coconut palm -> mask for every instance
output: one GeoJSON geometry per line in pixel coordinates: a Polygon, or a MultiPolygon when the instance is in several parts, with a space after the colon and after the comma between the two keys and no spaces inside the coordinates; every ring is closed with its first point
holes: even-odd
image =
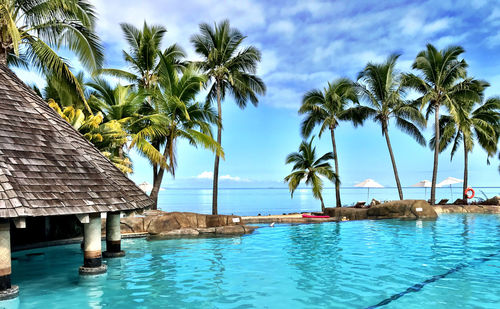
{"type": "Polygon", "coordinates": [[[220,156],[224,155],[220,146],[212,137],[210,127],[217,122],[216,114],[209,104],[200,104],[194,101],[206,79],[192,65],[185,68],[180,75],[169,59],[161,55],[162,63],[158,76],[158,87],[151,96],[152,100],[145,102],[143,107],[138,111],[142,115],[131,123],[132,139],[131,147],[136,147],[142,154],[148,158],[153,167],[153,188],[150,195],[155,202],[156,209],[158,196],[165,170],[175,177],[176,159],[175,147],[178,139],[184,139],[194,146],[200,145],[214,152],[220,156]]]}
{"type": "MultiPolygon", "coordinates": [[[[305,114],[306,116],[301,125],[301,132],[304,138],[308,138],[316,126],[320,125],[319,138],[326,129],[330,131],[335,167],[335,173],[339,176],[339,169],[337,149],[335,135],[335,129],[339,124],[340,121],[352,121],[355,126],[361,124],[366,116],[366,108],[362,106],[351,106],[358,102],[358,97],[357,90],[353,82],[345,78],[340,78],[328,84],[324,90],[316,89],[310,91],[305,94],[302,100],[302,104],[299,110],[299,114],[305,114]]],[[[336,199],[336,206],[341,208],[340,187],[340,183],[335,181],[336,199]]]]}
{"type": "Polygon", "coordinates": [[[311,146],[315,137],[312,137],[310,141],[302,141],[299,147],[299,151],[289,154],[286,159],[286,164],[294,164],[292,168],[292,173],[284,178],[284,181],[288,183],[289,188],[292,198],[294,192],[302,181],[304,181],[306,185],[311,185],[313,194],[314,197],[320,200],[322,210],[324,213],[325,207],[322,195],[323,182],[320,176],[324,176],[329,180],[336,183],[340,181],[328,161],[334,158],[332,151],[327,153],[318,158],[316,156],[316,147],[311,146]]]}
{"type": "MultiPolygon", "coordinates": [[[[472,150],[476,142],[482,148],[486,151],[489,157],[495,156],[499,137],[500,127],[500,98],[496,97],[480,102],[457,100],[455,106],[453,115],[444,115],[440,116],[439,127],[440,143],[439,148],[440,152],[444,151],[450,144],[452,145],[451,154],[451,160],[462,143],[464,151],[464,169],[463,198],[464,202],[467,201],[466,189],[468,188],[468,155],[472,150]]],[[[434,148],[436,140],[434,136],[431,140],[431,146],[434,148]]],[[[487,83],[480,83],[482,87],[487,86],[487,83]]]]}
{"type": "Polygon", "coordinates": [[[425,139],[420,131],[426,124],[425,119],[415,104],[405,102],[402,97],[404,93],[401,81],[401,75],[394,69],[399,55],[393,53],[384,63],[380,64],[369,63],[358,75],[359,84],[359,88],[361,95],[370,106],[366,113],[372,116],[374,121],[380,124],[382,129],[382,135],[385,137],[390,156],[396,182],[400,199],[404,198],[393,151],[388,132],[390,120],[395,119],[396,126],[416,140],[420,145],[425,145],[425,139]]]}
{"type": "MultiPolygon", "coordinates": [[[[103,50],[99,40],[94,31],[96,16],[93,5],[85,0],[68,0],[64,1],[52,0],[2,0],[0,4],[0,64],[7,64],[15,66],[25,66],[32,65],[47,74],[52,74],[72,85],[84,103],[85,97],[82,89],[77,79],[70,70],[70,67],[66,60],[58,55],[54,48],[64,46],[76,53],[81,63],[91,71],[101,67],[103,60],[103,50]]],[[[88,113],[93,113],[85,103],[88,113]]]]}
{"type": "MultiPolygon", "coordinates": [[[[427,44],[426,49],[419,52],[411,68],[418,70],[420,75],[411,74],[406,74],[404,78],[404,83],[414,89],[422,95],[417,101],[420,102],[422,108],[427,105],[426,118],[434,112],[435,123],[434,128],[435,140],[440,141],[439,128],[439,114],[441,106],[444,106],[451,114],[455,114],[454,102],[458,99],[473,101],[480,101],[479,95],[470,87],[474,82],[470,79],[465,79],[467,64],[464,59],[459,59],[460,55],[465,52],[461,46],[451,46],[442,50],[437,50],[432,44],[427,44]]],[[[437,176],[439,147],[439,142],[434,144],[434,159],[431,192],[431,203],[435,203],[435,196],[437,176]]]]}
{"type": "MultiPolygon", "coordinates": [[[[222,109],[221,102],[225,99],[228,94],[234,98],[236,103],[240,108],[244,108],[249,100],[255,107],[258,103],[258,99],[257,95],[261,95],[265,94],[266,88],[264,83],[256,74],[257,65],[261,58],[261,53],[256,47],[252,46],[242,47],[242,43],[245,37],[239,30],[231,27],[228,19],[219,23],[215,23],[213,27],[205,23],[200,24],[199,28],[201,33],[192,36],[191,41],[194,46],[195,50],[203,59],[196,63],[209,78],[209,92],[207,98],[208,102],[217,102],[217,106],[219,121],[218,126],[217,141],[221,146],[222,118],[222,109]]],[[[213,181],[213,195],[212,214],[217,214],[218,180],[220,158],[217,154],[215,157],[213,181]]]]}
{"type": "MultiPolygon", "coordinates": [[[[156,86],[158,79],[158,74],[160,67],[160,50],[164,36],[167,30],[162,25],[155,25],[149,26],[145,21],[141,30],[132,25],[127,23],[120,24],[122,30],[129,47],[129,51],[122,51],[124,60],[129,67],[130,72],[124,70],[107,68],[96,71],[96,74],[104,74],[124,79],[144,89],[151,89],[156,86]]],[[[184,57],[184,52],[178,45],[174,44],[165,49],[162,54],[166,57],[172,57],[174,65],[183,66],[180,59],[184,57]]]]}

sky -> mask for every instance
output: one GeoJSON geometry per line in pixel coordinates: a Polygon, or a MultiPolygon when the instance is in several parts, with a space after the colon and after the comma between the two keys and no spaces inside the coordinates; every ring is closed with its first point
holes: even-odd
{"type": "MultiPolygon", "coordinates": [[[[159,24],[166,27],[165,46],[178,42],[186,51],[190,61],[198,59],[189,41],[201,22],[211,23],[226,19],[247,36],[243,45],[254,45],[262,51],[262,60],[257,72],[267,86],[267,94],[261,98],[258,107],[249,106],[241,111],[230,97],[223,102],[223,130],[222,143],[226,156],[220,167],[220,187],[282,187],[284,177],[290,172],[291,166],[286,166],[284,161],[287,154],[296,151],[301,141],[299,129],[302,117],[297,114],[303,93],[316,87],[322,89],[328,82],[340,77],[355,78],[367,62],[381,62],[392,53],[401,53],[397,68],[402,71],[409,71],[416,54],[429,42],[441,49],[450,45],[462,45],[466,51],[464,57],[469,65],[469,75],[489,82],[491,86],[486,93],[488,97],[500,94],[500,7],[497,0],[385,1],[375,0],[299,1],[226,1],[188,0],[178,1],[128,0],[114,1],[92,0],[99,15],[97,30],[105,46],[106,67],[127,69],[120,52],[127,47],[118,23],[126,22],[140,27],[145,20],[150,24],[159,24]]],[[[367,178],[372,178],[385,186],[396,186],[385,139],[376,123],[369,121],[362,127],[354,128],[348,123],[341,123],[336,132],[340,174],[342,186],[349,187],[367,178]]],[[[431,180],[432,174],[433,152],[427,147],[422,147],[391,124],[389,131],[402,185],[409,186],[423,179],[431,180]]],[[[167,176],[162,187],[181,188],[210,188],[214,155],[206,150],[192,147],[181,140],[177,145],[178,165],[175,179],[167,176]]],[[[486,153],[476,146],[469,158],[469,185],[474,186],[500,186],[499,162],[495,157],[489,166],[486,162],[486,153]]],[[[449,149],[440,155],[438,181],[450,176],[463,179],[463,153],[459,152],[451,162],[449,149]]],[[[144,181],[152,182],[152,169],[146,160],[132,150],[131,155],[134,165],[134,172],[130,177],[139,184],[144,181]]],[[[332,150],[330,136],[326,134],[315,140],[319,154],[332,150]]],[[[42,79],[34,73],[17,70],[24,80],[40,84],[42,79]]],[[[432,135],[432,120],[424,133],[427,139],[432,135]]],[[[68,55],[77,69],[78,65],[73,56],[68,55]]]]}

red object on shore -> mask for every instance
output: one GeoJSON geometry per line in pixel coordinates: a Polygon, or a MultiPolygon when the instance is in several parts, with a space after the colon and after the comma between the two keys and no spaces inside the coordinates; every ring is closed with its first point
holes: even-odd
{"type": "Polygon", "coordinates": [[[465,191],[465,193],[468,199],[472,199],[475,195],[475,191],[470,187],[468,187],[465,191]],[[471,192],[472,194],[470,195],[467,193],[471,192]]]}
{"type": "Polygon", "coordinates": [[[328,216],[318,216],[312,215],[302,214],[302,217],[305,218],[331,218],[328,216]]]}

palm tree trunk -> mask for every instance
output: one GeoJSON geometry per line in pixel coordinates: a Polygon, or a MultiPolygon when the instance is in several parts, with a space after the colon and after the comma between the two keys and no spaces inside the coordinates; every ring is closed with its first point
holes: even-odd
{"type": "Polygon", "coordinates": [[[320,202],[321,200],[321,210],[324,214],[325,210],[325,207],[323,199],[321,193],[319,195],[320,202]]]}
{"type": "MultiPolygon", "coordinates": [[[[334,158],[335,168],[335,172],[338,176],[339,175],[338,157],[337,154],[336,143],[335,139],[334,128],[332,127],[330,128],[331,134],[332,143],[334,158]]],[[[335,182],[336,203],[336,207],[342,207],[340,193],[340,182],[338,177],[337,176],[337,180],[335,182]]]]}
{"type": "Polygon", "coordinates": [[[152,205],[151,209],[156,210],[158,209],[158,199],[159,191],[161,186],[162,180],[164,173],[165,169],[164,169],[160,167],[160,168],[157,174],[153,183],[153,187],[151,193],[150,192],[150,197],[154,202],[153,207],[152,205]]]}
{"type": "Polygon", "coordinates": [[[466,191],[468,187],[468,151],[464,138],[464,173],[463,192],[463,200],[464,204],[468,204],[467,194],[466,191]]]}
{"type": "Polygon", "coordinates": [[[401,185],[398,174],[398,172],[393,152],[390,140],[388,133],[387,127],[385,124],[383,130],[385,136],[390,155],[394,173],[397,186],[400,200],[403,200],[403,193],[401,185]]]}
{"type": "Polygon", "coordinates": [[[434,154],[433,173],[432,177],[431,194],[430,199],[431,205],[434,205],[435,203],[436,184],[437,180],[438,159],[439,151],[440,138],[439,125],[439,104],[436,104],[435,111],[434,110],[435,118],[435,141],[434,154]]]}
{"type": "MultiPolygon", "coordinates": [[[[218,184],[219,164],[220,158],[218,154],[216,154],[215,159],[214,165],[213,182],[213,192],[212,215],[218,215],[218,184]]],[[[222,116],[221,104],[220,83],[216,82],[217,100],[218,113],[217,136],[217,143],[221,146],[222,116]]]]}

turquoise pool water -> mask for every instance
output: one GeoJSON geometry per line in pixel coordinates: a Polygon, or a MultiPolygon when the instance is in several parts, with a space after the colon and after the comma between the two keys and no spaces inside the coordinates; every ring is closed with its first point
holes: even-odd
{"type": "Polygon", "coordinates": [[[500,217],[495,215],[443,215],[436,221],[401,221],[397,220],[363,221],[301,225],[278,225],[259,229],[252,235],[240,237],[151,241],[140,239],[122,241],[127,257],[108,261],[108,274],[99,277],[85,278],[78,276],[77,268],[81,264],[82,254],[78,244],[14,253],[18,260],[13,260],[13,282],[20,286],[20,298],[0,304],[12,308],[280,308],[365,308],[378,305],[382,308],[499,308],[500,299],[500,217]],[[44,255],[26,255],[42,251],[44,255]]]}

